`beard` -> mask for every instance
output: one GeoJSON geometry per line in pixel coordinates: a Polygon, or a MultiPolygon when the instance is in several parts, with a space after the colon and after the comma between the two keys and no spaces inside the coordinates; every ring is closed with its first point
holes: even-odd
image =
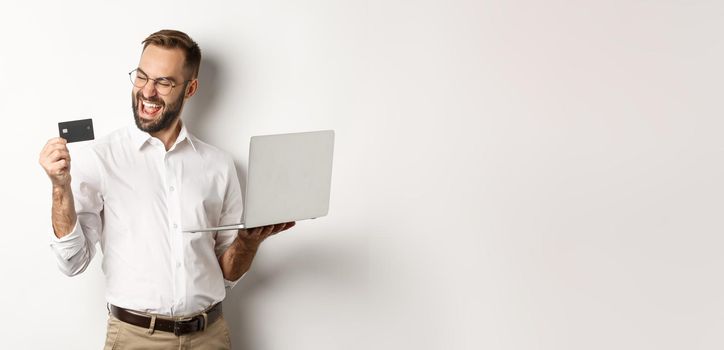
{"type": "Polygon", "coordinates": [[[184,94],[180,94],[177,99],[167,104],[158,96],[145,100],[152,103],[161,105],[164,110],[161,116],[155,120],[151,121],[146,121],[140,118],[138,110],[139,102],[143,97],[141,89],[139,90],[134,97],[132,93],[132,107],[136,126],[141,130],[148,133],[155,133],[166,129],[171,126],[174,121],[179,117],[184,101],[184,94]]]}

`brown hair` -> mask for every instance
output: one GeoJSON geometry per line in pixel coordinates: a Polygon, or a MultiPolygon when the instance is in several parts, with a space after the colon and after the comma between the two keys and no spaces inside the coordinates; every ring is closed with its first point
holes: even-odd
{"type": "Polygon", "coordinates": [[[180,31],[174,30],[161,30],[150,35],[142,42],[144,45],[144,49],[150,45],[154,45],[169,49],[179,48],[184,52],[185,58],[184,69],[191,74],[190,78],[195,79],[198,75],[201,58],[201,52],[198,44],[194,41],[186,34],[180,31]]]}

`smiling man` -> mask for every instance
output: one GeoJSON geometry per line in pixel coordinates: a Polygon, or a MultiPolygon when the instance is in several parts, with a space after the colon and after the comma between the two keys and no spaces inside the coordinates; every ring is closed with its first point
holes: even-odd
{"type": "Polygon", "coordinates": [[[66,141],[61,138],[50,139],[41,152],[39,161],[52,182],[52,220],[54,235],[51,246],[56,254],[59,268],[67,275],[74,276],[84,271],[95,254],[96,243],[100,243],[107,288],[106,297],[110,310],[105,349],[227,349],[231,348],[229,331],[220,308],[227,289],[234,286],[249,269],[260,244],[269,236],[292,227],[292,222],[246,230],[205,233],[182,233],[182,227],[216,226],[239,222],[242,210],[241,192],[233,161],[228,155],[191,135],[180,118],[185,102],[195,94],[199,86],[198,77],[201,55],[198,45],[186,34],[172,30],[162,30],[146,38],[138,67],[130,72],[134,123],[99,140],[90,146],[73,153],[73,168],[66,141]]]}
{"type": "Polygon", "coordinates": [[[163,130],[172,130],[171,125],[177,121],[186,98],[193,96],[198,86],[197,71],[200,60],[200,52],[192,49],[188,54],[189,64],[181,69],[181,78],[189,76],[194,78],[178,82],[178,68],[171,63],[185,62],[184,52],[177,50],[170,50],[161,46],[164,43],[153,44],[156,37],[152,36],[144,41],[146,45],[139,67],[130,73],[131,80],[135,87],[132,93],[132,105],[136,126],[143,131],[150,133],[157,133],[163,130]],[[168,96],[179,84],[185,93],[180,93],[175,99],[167,101],[168,96]],[[150,78],[146,70],[168,74],[152,80],[152,84],[148,84],[150,78]]]}

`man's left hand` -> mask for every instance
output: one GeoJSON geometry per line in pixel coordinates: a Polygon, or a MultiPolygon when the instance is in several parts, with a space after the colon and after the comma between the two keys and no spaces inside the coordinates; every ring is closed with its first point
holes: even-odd
{"type": "Polygon", "coordinates": [[[295,226],[295,222],[287,222],[289,223],[284,223],[259,227],[247,229],[240,229],[238,232],[239,239],[244,246],[244,249],[250,251],[256,251],[261,243],[267,238],[271,236],[295,226]]]}

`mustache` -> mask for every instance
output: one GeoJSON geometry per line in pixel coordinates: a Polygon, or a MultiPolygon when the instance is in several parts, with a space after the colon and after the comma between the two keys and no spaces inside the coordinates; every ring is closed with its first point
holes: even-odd
{"type": "Polygon", "coordinates": [[[158,104],[162,106],[166,104],[164,102],[160,97],[156,96],[155,96],[151,98],[144,98],[141,91],[136,92],[136,101],[140,101],[144,100],[153,103],[158,104]]]}

